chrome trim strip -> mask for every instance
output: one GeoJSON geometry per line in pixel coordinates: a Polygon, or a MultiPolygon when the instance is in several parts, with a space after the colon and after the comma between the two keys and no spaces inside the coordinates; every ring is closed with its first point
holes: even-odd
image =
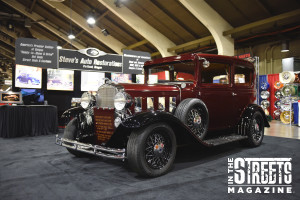
{"type": "Polygon", "coordinates": [[[75,150],[102,157],[114,159],[118,159],[122,160],[126,159],[125,152],[126,154],[126,150],[124,149],[118,149],[106,147],[102,146],[83,143],[77,141],[64,138],[60,138],[57,134],[56,137],[56,144],[62,146],[75,150]]]}

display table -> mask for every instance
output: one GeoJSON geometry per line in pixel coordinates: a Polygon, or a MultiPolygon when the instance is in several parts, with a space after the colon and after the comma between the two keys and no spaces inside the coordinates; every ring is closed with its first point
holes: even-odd
{"type": "Polygon", "coordinates": [[[54,134],[58,131],[58,126],[57,107],[55,106],[36,105],[26,106],[11,106],[5,105],[0,107],[0,137],[11,138],[11,137],[30,136],[45,135],[50,134],[54,134]]]}

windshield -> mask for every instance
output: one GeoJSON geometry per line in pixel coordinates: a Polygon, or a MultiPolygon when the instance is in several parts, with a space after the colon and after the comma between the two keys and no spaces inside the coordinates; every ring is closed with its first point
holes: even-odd
{"type": "Polygon", "coordinates": [[[160,65],[159,65],[149,68],[148,79],[148,83],[151,84],[155,83],[176,82],[193,82],[195,79],[195,66],[193,62],[189,61],[185,62],[179,62],[160,65]]]}

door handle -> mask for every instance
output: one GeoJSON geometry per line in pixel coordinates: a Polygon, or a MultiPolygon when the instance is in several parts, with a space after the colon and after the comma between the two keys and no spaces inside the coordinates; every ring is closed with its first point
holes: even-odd
{"type": "Polygon", "coordinates": [[[233,92],[232,91],[232,96],[236,96],[237,94],[233,92]]]}

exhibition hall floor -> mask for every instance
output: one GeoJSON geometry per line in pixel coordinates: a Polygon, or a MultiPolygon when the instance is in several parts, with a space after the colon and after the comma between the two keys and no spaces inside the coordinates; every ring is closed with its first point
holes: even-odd
{"type": "Polygon", "coordinates": [[[182,147],[178,149],[174,167],[171,172],[161,177],[150,179],[140,177],[130,170],[126,164],[120,161],[104,160],[96,157],[82,158],[77,158],[68,153],[65,148],[55,145],[55,135],[13,138],[8,139],[0,138],[0,200],[23,199],[81,199],[186,199],[300,199],[300,140],[269,136],[265,136],[262,146],[255,148],[246,148],[237,143],[229,144],[212,148],[196,147],[182,147]],[[290,194],[228,194],[228,158],[238,158],[236,157],[265,158],[292,158],[292,185],[294,193],[290,194]]]}

